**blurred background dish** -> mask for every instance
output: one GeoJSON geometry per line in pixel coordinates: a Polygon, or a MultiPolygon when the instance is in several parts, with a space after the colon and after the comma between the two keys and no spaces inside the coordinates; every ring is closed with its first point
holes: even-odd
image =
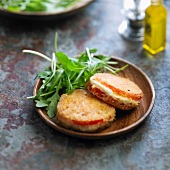
{"type": "Polygon", "coordinates": [[[10,16],[14,17],[23,18],[29,18],[33,19],[38,18],[59,18],[74,14],[75,13],[81,10],[93,2],[95,0],[60,0],[56,1],[52,0],[41,0],[34,2],[36,1],[30,2],[33,0],[28,0],[30,1],[20,2],[18,3],[14,1],[4,2],[0,2],[0,15],[10,16]]]}

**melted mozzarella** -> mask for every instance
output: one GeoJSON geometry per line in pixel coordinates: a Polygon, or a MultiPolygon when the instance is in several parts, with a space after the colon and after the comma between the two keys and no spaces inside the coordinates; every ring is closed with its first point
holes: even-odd
{"type": "Polygon", "coordinates": [[[117,100],[120,100],[126,103],[130,103],[130,102],[136,105],[139,103],[139,102],[129,98],[118,95],[115,93],[110,89],[106,87],[102,84],[91,78],[90,81],[91,85],[92,83],[92,88],[98,87],[96,88],[98,88],[105,93],[113,98],[117,100]]]}

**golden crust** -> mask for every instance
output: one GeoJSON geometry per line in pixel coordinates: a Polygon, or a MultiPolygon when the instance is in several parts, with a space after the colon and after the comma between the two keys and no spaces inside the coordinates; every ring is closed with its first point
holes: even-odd
{"type": "Polygon", "coordinates": [[[84,132],[94,132],[104,128],[110,125],[113,120],[115,120],[115,108],[107,104],[101,100],[90,94],[88,91],[84,90],[76,89],[72,94],[66,95],[68,94],[63,94],[61,97],[57,106],[57,122],[61,124],[62,126],[76,130],[84,132]]]}
{"type": "Polygon", "coordinates": [[[98,73],[91,77],[90,82],[89,82],[87,87],[90,92],[94,95],[111,105],[122,110],[129,110],[133,108],[137,107],[140,102],[140,101],[143,96],[142,90],[133,82],[128,79],[121,77],[108,73],[98,73]],[[94,83],[94,81],[96,82],[98,83],[94,83]]]}

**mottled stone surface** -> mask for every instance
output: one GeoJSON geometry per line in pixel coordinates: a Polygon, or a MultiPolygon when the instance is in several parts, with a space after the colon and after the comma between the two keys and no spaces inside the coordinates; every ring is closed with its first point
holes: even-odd
{"type": "Polygon", "coordinates": [[[119,25],[123,18],[120,12],[122,4],[120,0],[96,0],[94,3],[76,15],[60,20],[41,21],[19,20],[12,18],[0,17],[0,170],[52,170],[56,169],[61,170],[114,170],[166,170],[170,169],[170,28],[170,1],[165,1],[169,13],[168,24],[167,47],[165,51],[157,55],[153,58],[147,57],[142,50],[142,44],[127,41],[121,38],[117,31],[119,25]],[[53,42],[55,32],[59,32],[58,49],[70,55],[75,55],[83,50],[87,47],[92,48],[98,48],[99,53],[118,56],[127,60],[139,66],[149,77],[153,83],[156,93],[156,98],[154,107],[151,113],[144,123],[130,133],[121,136],[103,140],[88,141],[67,136],[56,131],[46,125],[36,112],[32,101],[26,99],[26,97],[32,95],[33,86],[35,82],[35,77],[37,72],[43,69],[50,64],[41,58],[30,55],[23,54],[22,49],[34,49],[50,56],[53,51],[53,42]]]}

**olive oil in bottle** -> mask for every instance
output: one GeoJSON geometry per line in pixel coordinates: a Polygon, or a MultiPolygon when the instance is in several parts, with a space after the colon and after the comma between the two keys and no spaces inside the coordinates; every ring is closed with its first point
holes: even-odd
{"type": "Polygon", "coordinates": [[[166,35],[167,11],[163,4],[163,0],[151,0],[151,5],[147,8],[145,12],[144,27],[144,37],[143,48],[150,53],[154,55],[155,54],[160,52],[164,50],[166,46],[166,35]]]}

